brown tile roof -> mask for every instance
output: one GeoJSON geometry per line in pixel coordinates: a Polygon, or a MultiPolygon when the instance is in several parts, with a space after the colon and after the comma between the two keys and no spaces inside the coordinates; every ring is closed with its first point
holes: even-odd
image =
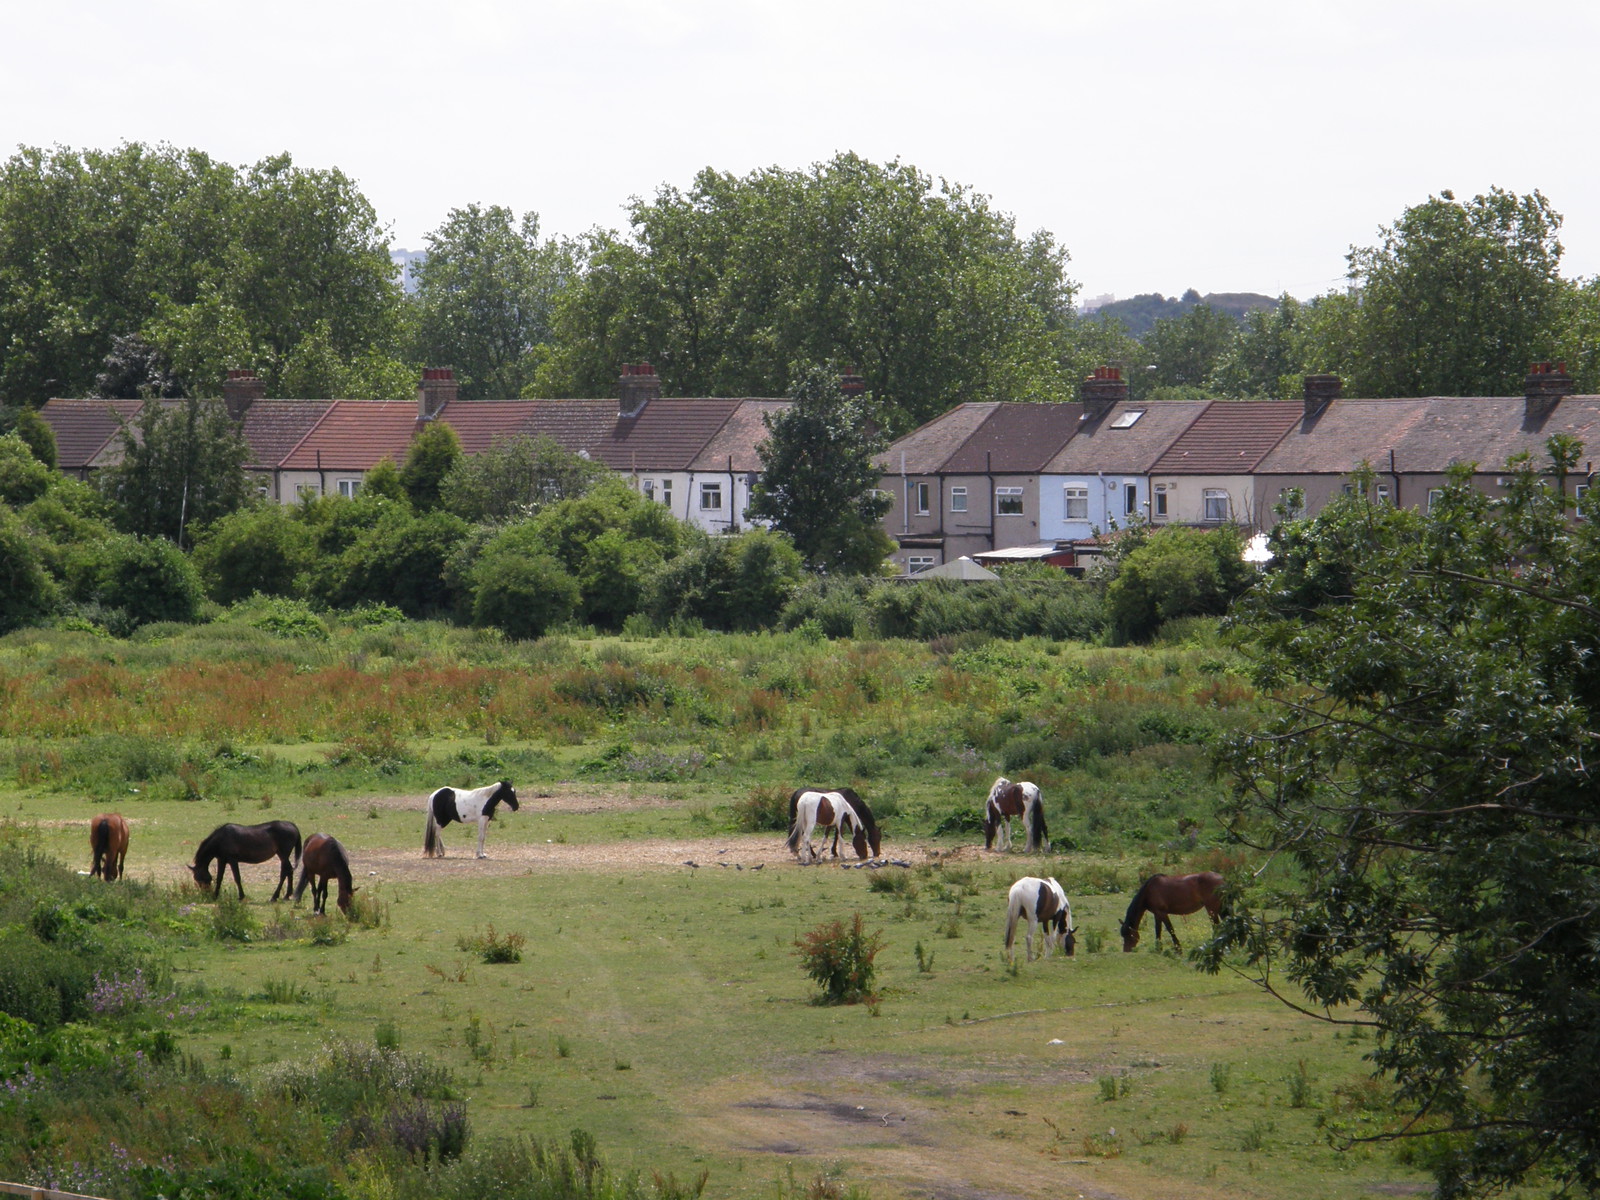
{"type": "Polygon", "coordinates": [[[592,457],[619,471],[635,469],[686,470],[737,408],[739,401],[735,399],[660,398],[651,400],[635,418],[614,417],[609,430],[587,448],[592,457]]]}
{"type": "Polygon", "coordinates": [[[788,400],[746,398],[740,401],[735,410],[690,465],[693,470],[727,470],[730,458],[734,472],[757,472],[763,469],[758,447],[770,434],[765,422],[767,416],[786,410],[793,403],[788,400]]]}
{"type": "Polygon", "coordinates": [[[40,408],[40,415],[51,427],[56,440],[58,467],[64,471],[80,471],[92,466],[108,447],[115,448],[117,434],[123,422],[133,420],[144,403],[138,400],[77,399],[53,398],[40,408]]]}
{"type": "Polygon", "coordinates": [[[1429,399],[1373,399],[1343,398],[1333,400],[1311,417],[1303,416],[1291,425],[1289,432],[1261,460],[1256,470],[1262,474],[1347,474],[1366,462],[1379,469],[1386,469],[1388,453],[1426,413],[1429,399]]]}
{"type": "Polygon", "coordinates": [[[282,460],[281,467],[294,470],[369,470],[385,457],[399,465],[403,462],[417,425],[417,407],[415,402],[338,400],[330,402],[326,415],[282,460]]]}
{"type": "Polygon", "coordinates": [[[1283,401],[1216,401],[1194,420],[1150,467],[1150,474],[1242,475],[1252,473],[1263,457],[1284,437],[1303,415],[1304,403],[1283,401]]]}
{"type": "Polygon", "coordinates": [[[1037,473],[1079,430],[1083,407],[1078,403],[1001,403],[946,461],[944,471],[952,473],[980,473],[990,470],[1011,473],[1037,473]]]}
{"type": "Polygon", "coordinates": [[[1585,456],[1600,456],[1600,396],[1565,396],[1541,416],[1529,417],[1524,398],[1429,398],[1420,417],[1394,442],[1395,470],[1413,473],[1442,471],[1457,463],[1474,462],[1485,472],[1502,471],[1509,457],[1529,451],[1538,465],[1549,463],[1545,443],[1555,433],[1569,434],[1585,444],[1585,456]]]}
{"type": "Polygon", "coordinates": [[[878,466],[887,473],[934,474],[943,471],[948,461],[1000,405],[996,402],[977,402],[962,404],[896,440],[877,459],[878,466]]]}
{"type": "Polygon", "coordinates": [[[251,451],[247,468],[258,470],[275,468],[300,444],[332,407],[335,402],[328,400],[263,399],[254,401],[246,412],[242,426],[242,434],[251,451]]]}
{"type": "Polygon", "coordinates": [[[456,431],[465,454],[476,454],[486,450],[495,439],[521,435],[528,436],[525,428],[538,406],[551,402],[533,400],[467,401],[456,400],[446,403],[439,416],[456,431]]]}
{"type": "Polygon", "coordinates": [[[1084,474],[1096,472],[1148,474],[1150,467],[1205,410],[1212,401],[1150,401],[1141,403],[1119,402],[1099,421],[1083,420],[1077,433],[1040,471],[1045,474],[1084,474]],[[1117,429],[1117,422],[1136,412],[1141,416],[1130,425],[1117,429]]]}

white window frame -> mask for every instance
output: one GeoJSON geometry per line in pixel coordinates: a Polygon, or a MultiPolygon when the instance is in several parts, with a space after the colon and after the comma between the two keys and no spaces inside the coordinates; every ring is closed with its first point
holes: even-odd
{"type": "Polygon", "coordinates": [[[335,481],[338,495],[347,499],[354,499],[360,491],[363,483],[362,478],[345,478],[335,481]]]}
{"type": "Polygon", "coordinates": [[[1124,497],[1124,515],[1136,515],[1139,510],[1137,483],[1125,483],[1123,487],[1124,497]]]}
{"type": "Polygon", "coordinates": [[[721,481],[701,481],[700,486],[700,493],[699,510],[704,513],[711,512],[719,514],[723,512],[723,497],[721,481]]]}
{"type": "Polygon", "coordinates": [[[1203,494],[1202,520],[1208,523],[1222,523],[1228,521],[1231,515],[1231,497],[1225,488],[1205,488],[1203,494]],[[1220,512],[1217,508],[1220,501],[1220,512]]]}
{"type": "Polygon", "coordinates": [[[1169,514],[1168,507],[1169,485],[1157,483],[1154,487],[1154,504],[1153,515],[1158,518],[1166,518],[1169,514]]]}
{"type": "Polygon", "coordinates": [[[968,489],[964,486],[954,486],[949,489],[950,509],[951,513],[966,513],[968,509],[968,489]]]}
{"type": "Polygon", "coordinates": [[[1390,484],[1385,482],[1375,483],[1375,499],[1377,503],[1388,505],[1393,504],[1390,484]]]}
{"type": "Polygon", "coordinates": [[[660,482],[660,499],[662,504],[670,509],[672,502],[672,480],[669,478],[663,478],[660,482]]]}
{"type": "Polygon", "coordinates": [[[641,485],[642,494],[646,500],[654,501],[655,497],[655,480],[651,478],[643,478],[641,485]]]}
{"type": "Polygon", "coordinates": [[[1580,509],[1583,501],[1590,487],[1589,483],[1577,483],[1574,488],[1574,514],[1577,519],[1581,520],[1585,519],[1580,509]]]}
{"type": "Polygon", "coordinates": [[[1426,511],[1429,513],[1433,512],[1437,502],[1441,499],[1444,494],[1445,488],[1429,488],[1427,492],[1426,507],[1426,511]]]}
{"type": "Polygon", "coordinates": [[[995,509],[996,515],[1023,515],[1025,511],[1024,494],[1024,488],[1017,486],[1008,486],[995,488],[995,509]],[[1014,510],[1009,510],[1002,506],[1013,501],[1016,506],[1014,510]]]}
{"type": "Polygon", "coordinates": [[[910,575],[920,573],[930,569],[937,565],[936,557],[932,555],[908,555],[906,562],[906,573],[910,575]]]}
{"type": "Polygon", "coordinates": [[[927,481],[915,481],[908,483],[909,499],[912,505],[915,515],[924,516],[930,514],[931,487],[927,481]]]}
{"type": "Polygon", "coordinates": [[[1063,486],[1064,520],[1085,520],[1089,518],[1088,504],[1089,490],[1086,484],[1074,483],[1063,486]]]}

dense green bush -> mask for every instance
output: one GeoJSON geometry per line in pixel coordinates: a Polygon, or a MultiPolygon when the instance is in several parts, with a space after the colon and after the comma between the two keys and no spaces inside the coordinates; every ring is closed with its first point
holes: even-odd
{"type": "Polygon", "coordinates": [[[861,915],[856,912],[848,929],[838,920],[826,923],[802,935],[796,943],[805,973],[822,987],[821,1004],[843,1004],[870,1001],[874,998],[872,988],[875,972],[874,958],[883,946],[881,935],[864,931],[861,915]]]}
{"type": "Polygon", "coordinates": [[[225,605],[259,593],[283,596],[298,595],[304,586],[304,576],[309,567],[313,543],[312,528],[292,509],[272,501],[262,501],[223,517],[197,535],[193,556],[210,598],[225,605]]]}
{"type": "Polygon", "coordinates": [[[577,609],[582,593],[578,582],[554,557],[544,550],[538,532],[527,522],[506,528],[486,543],[470,569],[469,580],[472,620],[477,624],[497,627],[511,637],[529,639],[540,637],[549,629],[569,619],[577,609]]]}
{"type": "Polygon", "coordinates": [[[203,596],[199,574],[188,556],[164,538],[115,535],[90,548],[81,562],[83,567],[76,582],[74,597],[122,614],[123,626],[112,631],[123,635],[142,625],[160,621],[194,622],[198,616],[203,596]]]}
{"type": "Polygon", "coordinates": [[[1107,589],[1106,606],[1113,633],[1120,642],[1147,642],[1164,622],[1180,617],[1199,615],[1219,616],[1226,612],[1230,602],[1254,581],[1254,568],[1241,560],[1242,538],[1236,527],[1200,531],[1180,526],[1159,529],[1123,560],[1107,589]]]}
{"type": "Polygon", "coordinates": [[[55,582],[45,566],[45,552],[38,539],[30,535],[16,515],[7,507],[0,505],[0,634],[43,619],[56,605],[58,592],[55,582]]]}

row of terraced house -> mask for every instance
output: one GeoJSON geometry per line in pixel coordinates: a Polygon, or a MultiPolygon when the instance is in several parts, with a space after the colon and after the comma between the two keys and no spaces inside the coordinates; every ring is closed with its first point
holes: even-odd
{"type": "MultiPolygon", "coordinates": [[[[1475,463],[1477,483],[1491,493],[1503,487],[1505,463],[1523,451],[1542,461],[1547,438],[1562,432],[1591,447],[1600,433],[1600,396],[1574,396],[1571,378],[1559,365],[1534,364],[1521,397],[1344,398],[1338,376],[1308,375],[1299,401],[1133,401],[1117,368],[1097,369],[1073,403],[967,403],[896,440],[878,459],[892,507],[885,519],[900,570],[911,575],[966,556],[986,562],[1035,559],[1073,568],[1098,551],[1103,536],[1138,516],[1156,524],[1235,525],[1248,532],[1270,527],[1280,500],[1293,488],[1313,515],[1365,465],[1374,473],[1375,499],[1425,508],[1456,464],[1475,463]]],[[[367,471],[385,459],[400,463],[415,434],[435,420],[451,425],[469,455],[502,437],[542,437],[603,463],[678,516],[716,534],[739,531],[759,472],[766,417],[789,404],[781,398],[667,398],[648,363],[624,366],[616,399],[461,401],[450,369],[425,370],[414,401],[269,399],[254,371],[231,371],[222,397],[249,447],[249,467],[264,496],[289,504],[305,495],[356,494],[367,471]]],[[[53,399],[41,411],[56,433],[60,469],[84,478],[120,454],[122,425],[137,413],[142,401],[53,399]]],[[[1584,458],[1574,488],[1586,488],[1590,462],[1584,458]]],[[[846,390],[859,390],[860,379],[846,376],[846,390]]]]}

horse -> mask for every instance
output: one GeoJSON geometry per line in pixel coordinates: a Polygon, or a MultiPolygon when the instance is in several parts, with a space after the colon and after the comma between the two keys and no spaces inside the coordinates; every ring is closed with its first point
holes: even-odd
{"type": "Polygon", "coordinates": [[[1070,904],[1061,885],[1053,878],[1022,877],[1010,887],[1005,938],[1005,953],[1008,961],[1014,961],[1014,937],[1019,920],[1025,915],[1028,921],[1026,933],[1026,961],[1032,961],[1033,932],[1036,926],[1043,925],[1042,957],[1048,958],[1053,944],[1058,943],[1069,958],[1075,954],[1075,929],[1072,924],[1070,904]]]}
{"type": "Polygon", "coordinates": [[[424,853],[426,857],[443,857],[445,852],[440,833],[442,827],[456,821],[476,820],[478,825],[476,858],[485,859],[484,842],[488,822],[493,819],[496,806],[503,801],[512,811],[518,811],[519,801],[510,781],[502,781],[470,790],[442,787],[432,793],[427,802],[427,818],[425,828],[424,853]]]}
{"type": "Polygon", "coordinates": [[[121,877],[124,872],[124,865],[129,839],[129,828],[126,820],[119,813],[97,815],[90,821],[89,832],[92,855],[91,876],[111,881],[121,877]]]}
{"type": "Polygon", "coordinates": [[[821,857],[812,845],[812,836],[815,829],[833,827],[836,837],[849,825],[852,843],[858,858],[865,859],[869,857],[869,842],[865,820],[842,791],[827,792],[802,790],[794,800],[795,815],[787,842],[788,849],[798,857],[800,846],[804,844],[809,862],[821,857]]]}
{"type": "Polygon", "coordinates": [[[301,834],[296,825],[290,821],[275,820],[257,825],[245,826],[230,823],[218,827],[201,842],[190,868],[196,883],[203,888],[213,886],[209,866],[215,860],[218,868],[212,897],[219,898],[224,871],[230,867],[242,902],[244,896],[238,863],[262,863],[276,856],[280,862],[280,877],[271,899],[277,901],[281,892],[286,899],[294,882],[294,862],[298,862],[302,849],[301,834]]]}
{"type": "Polygon", "coordinates": [[[1120,927],[1125,952],[1133,952],[1139,941],[1143,914],[1147,909],[1152,913],[1156,943],[1159,948],[1163,923],[1169,933],[1175,949],[1182,949],[1169,914],[1189,915],[1204,907],[1214,927],[1218,922],[1222,904],[1223,877],[1214,871],[1179,876],[1159,874],[1151,876],[1142,884],[1129,906],[1120,927]]]}
{"type": "Polygon", "coordinates": [[[330,835],[315,833],[305,841],[302,854],[302,871],[300,881],[294,893],[294,902],[298,904],[309,883],[311,887],[314,913],[325,913],[329,879],[337,878],[339,886],[336,903],[341,912],[348,914],[353,893],[358,889],[353,885],[348,857],[343,845],[330,835]]]}
{"type": "Polygon", "coordinates": [[[1011,817],[1021,817],[1026,836],[1025,851],[1030,852],[1048,852],[1049,844],[1039,789],[1034,783],[1011,781],[1001,776],[992,785],[985,807],[984,832],[986,849],[1009,849],[1011,841],[1011,817]],[[995,846],[997,833],[1001,835],[999,847],[995,846]]]}
{"type": "MultiPolygon", "coordinates": [[[[824,789],[798,788],[790,796],[790,825],[792,830],[796,822],[799,799],[809,791],[830,797],[840,797],[852,807],[860,818],[870,845],[871,858],[880,857],[881,831],[868,805],[851,788],[824,789]]],[[[832,852],[836,858],[839,830],[835,824],[832,852]]],[[[869,857],[858,851],[859,857],[869,857]]]]}

